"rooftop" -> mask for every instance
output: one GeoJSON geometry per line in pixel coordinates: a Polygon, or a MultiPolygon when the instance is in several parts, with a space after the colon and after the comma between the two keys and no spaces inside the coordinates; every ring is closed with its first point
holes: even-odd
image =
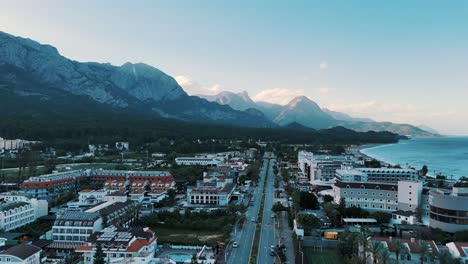
{"type": "Polygon", "coordinates": [[[24,260],[42,250],[39,247],[31,245],[25,244],[21,244],[12,247],[2,252],[2,254],[15,256],[23,260],[24,260]]]}

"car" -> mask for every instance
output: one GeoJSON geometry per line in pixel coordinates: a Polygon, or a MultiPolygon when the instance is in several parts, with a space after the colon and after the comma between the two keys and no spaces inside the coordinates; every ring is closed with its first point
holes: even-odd
{"type": "Polygon", "coordinates": [[[233,248],[237,248],[238,247],[238,243],[237,242],[233,242],[233,248]]]}
{"type": "Polygon", "coordinates": [[[253,222],[257,221],[256,220],[255,217],[252,217],[251,220],[253,222]]]}
{"type": "Polygon", "coordinates": [[[275,214],[272,214],[271,217],[274,218],[275,218],[275,214]]]}

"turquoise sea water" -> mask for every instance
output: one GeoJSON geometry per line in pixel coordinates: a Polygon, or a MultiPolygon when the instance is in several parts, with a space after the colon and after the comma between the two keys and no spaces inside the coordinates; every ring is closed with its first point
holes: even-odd
{"type": "Polygon", "coordinates": [[[420,169],[424,165],[428,166],[430,176],[440,173],[456,179],[462,176],[468,176],[468,137],[445,137],[443,138],[430,138],[403,140],[396,144],[384,145],[361,150],[361,152],[376,159],[395,165],[398,164],[405,168],[408,165],[420,169]]]}

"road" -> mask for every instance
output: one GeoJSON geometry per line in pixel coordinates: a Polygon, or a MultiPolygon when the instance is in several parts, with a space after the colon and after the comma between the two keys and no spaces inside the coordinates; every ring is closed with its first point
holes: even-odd
{"type": "Polygon", "coordinates": [[[266,170],[269,163],[267,159],[264,159],[262,167],[260,171],[260,177],[258,186],[255,190],[253,195],[254,199],[253,205],[248,208],[245,215],[245,220],[243,225],[241,229],[234,232],[233,238],[238,244],[237,248],[228,247],[228,259],[227,264],[249,263],[249,259],[251,254],[255,230],[255,224],[257,223],[251,221],[252,216],[253,217],[257,218],[260,209],[260,205],[262,194],[264,187],[264,183],[266,170]]]}
{"type": "Polygon", "coordinates": [[[265,199],[261,229],[257,261],[257,264],[272,263],[274,257],[270,256],[270,250],[271,246],[276,246],[278,243],[276,236],[277,236],[275,225],[275,218],[272,217],[273,212],[271,211],[274,201],[274,179],[273,166],[276,161],[275,159],[271,159],[269,163],[269,167],[268,174],[266,178],[265,199]]]}

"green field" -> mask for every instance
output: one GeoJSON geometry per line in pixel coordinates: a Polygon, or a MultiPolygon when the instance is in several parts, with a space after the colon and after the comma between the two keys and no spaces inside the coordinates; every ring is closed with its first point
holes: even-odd
{"type": "Polygon", "coordinates": [[[222,232],[212,231],[200,231],[179,229],[173,228],[159,227],[154,229],[158,238],[158,244],[166,244],[164,243],[183,245],[181,244],[196,245],[204,245],[213,246],[219,241],[223,242],[227,239],[222,232]]]}
{"type": "Polygon", "coordinates": [[[306,256],[309,264],[339,264],[340,262],[337,254],[335,250],[331,249],[325,249],[321,251],[320,249],[314,250],[314,248],[304,248],[304,253],[306,256]]]}
{"type": "Polygon", "coordinates": [[[66,167],[70,167],[71,170],[91,169],[113,169],[115,168],[117,164],[107,163],[96,163],[86,164],[82,164],[76,163],[78,164],[69,164],[65,165],[63,164],[57,165],[57,166],[56,170],[60,172],[65,171],[66,171],[66,167]]]}

